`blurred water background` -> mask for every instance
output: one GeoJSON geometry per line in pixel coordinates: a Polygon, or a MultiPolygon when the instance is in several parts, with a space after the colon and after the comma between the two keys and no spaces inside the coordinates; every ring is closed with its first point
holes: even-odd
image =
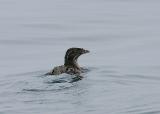
{"type": "MultiPolygon", "coordinates": [[[[0,0],[0,114],[160,114],[160,50],[160,0],[0,0]],[[79,60],[80,65],[90,68],[90,72],[84,75],[84,79],[80,81],[72,83],[67,82],[61,83],[53,83],[56,77],[44,76],[43,75],[55,66],[63,64],[65,51],[71,47],[82,47],[91,51],[91,53],[80,57],[79,60]]],[[[61,77],[71,77],[65,74],[64,73],[61,77]]]]}

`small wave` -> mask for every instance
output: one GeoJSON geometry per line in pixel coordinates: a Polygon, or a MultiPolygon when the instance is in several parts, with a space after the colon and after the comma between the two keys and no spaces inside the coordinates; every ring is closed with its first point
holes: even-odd
{"type": "Polygon", "coordinates": [[[65,85],[61,86],[60,85],[57,87],[49,87],[42,89],[40,89],[36,88],[38,89],[34,88],[23,89],[22,92],[28,92],[26,91],[31,92],[44,92],[55,91],[53,92],[64,90],[69,89],[75,86],[73,85],[68,85],[70,86],[65,85]]]}

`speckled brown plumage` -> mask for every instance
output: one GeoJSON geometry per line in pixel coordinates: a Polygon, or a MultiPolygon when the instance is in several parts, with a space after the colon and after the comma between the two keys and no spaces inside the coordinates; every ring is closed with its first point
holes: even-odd
{"type": "Polygon", "coordinates": [[[72,75],[80,75],[83,71],[82,69],[77,62],[78,57],[83,54],[88,53],[89,53],[89,51],[82,48],[69,48],[66,53],[64,60],[64,65],[59,66],[55,67],[54,68],[51,72],[47,73],[47,75],[58,75],[64,73],[66,73],[72,75]]]}

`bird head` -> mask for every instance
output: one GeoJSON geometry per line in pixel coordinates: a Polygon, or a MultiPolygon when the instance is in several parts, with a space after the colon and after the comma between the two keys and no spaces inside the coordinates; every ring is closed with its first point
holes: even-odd
{"type": "Polygon", "coordinates": [[[78,57],[82,55],[83,54],[89,53],[89,50],[86,50],[82,48],[70,48],[66,51],[65,60],[65,65],[78,67],[78,65],[77,61],[78,57]]]}

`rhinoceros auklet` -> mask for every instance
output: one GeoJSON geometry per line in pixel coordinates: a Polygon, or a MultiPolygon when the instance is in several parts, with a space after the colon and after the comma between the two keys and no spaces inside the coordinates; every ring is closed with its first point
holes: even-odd
{"type": "Polygon", "coordinates": [[[67,50],[64,60],[65,58],[64,63],[65,64],[60,66],[54,67],[54,69],[50,72],[45,75],[58,75],[64,73],[66,73],[72,75],[80,75],[80,73],[82,73],[83,68],[80,67],[77,62],[78,57],[83,54],[88,53],[89,53],[89,51],[82,48],[70,48],[67,50]]]}

